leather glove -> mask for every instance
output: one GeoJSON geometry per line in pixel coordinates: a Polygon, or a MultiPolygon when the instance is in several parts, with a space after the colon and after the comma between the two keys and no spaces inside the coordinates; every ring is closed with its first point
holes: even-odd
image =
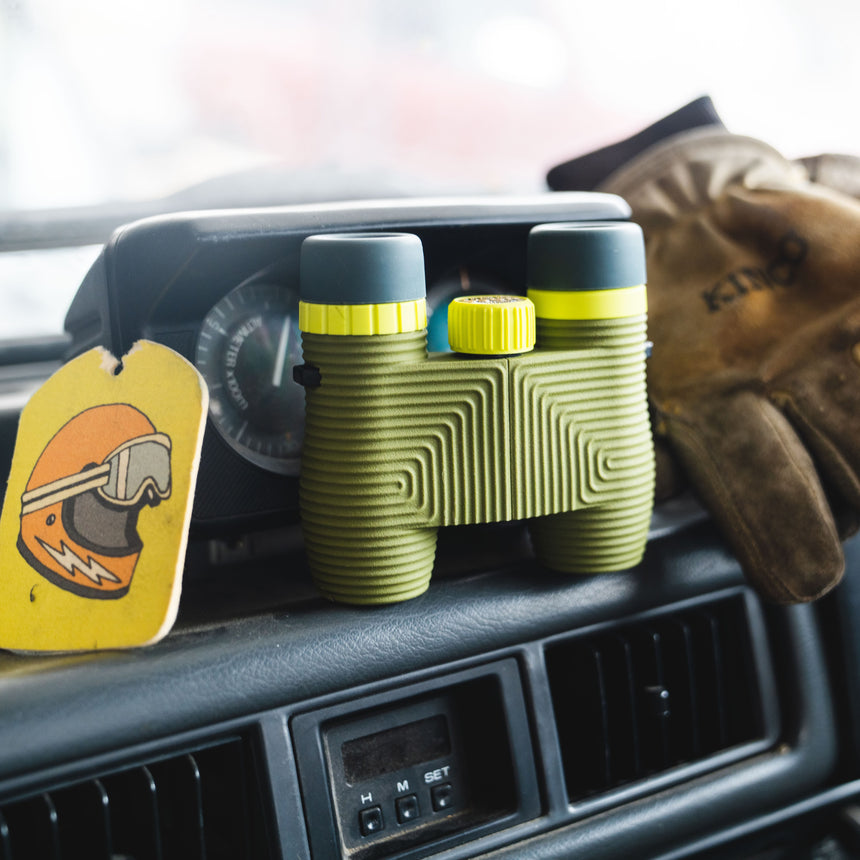
{"type": "Polygon", "coordinates": [[[806,170],[810,180],[831,187],[856,198],[860,199],[860,157],[843,154],[823,154],[798,160],[806,170]]]}
{"type": "Polygon", "coordinates": [[[808,601],[823,595],[840,580],[845,565],[839,537],[857,528],[860,505],[860,201],[809,179],[804,165],[791,163],[760,141],[732,135],[717,127],[687,131],[651,148],[608,177],[598,188],[624,196],[645,231],[649,280],[649,334],[654,346],[648,373],[656,435],[666,437],[700,497],[728,539],[752,585],[766,598],[781,603],[808,601]]]}

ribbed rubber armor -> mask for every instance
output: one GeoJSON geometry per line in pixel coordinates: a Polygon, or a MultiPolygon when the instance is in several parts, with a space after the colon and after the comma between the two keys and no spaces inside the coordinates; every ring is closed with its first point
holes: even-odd
{"type": "Polygon", "coordinates": [[[579,574],[591,574],[621,570],[635,566],[642,559],[651,518],[655,476],[653,446],[647,412],[644,348],[646,321],[645,316],[615,320],[583,321],[537,320],[537,347],[543,350],[583,350],[582,363],[568,394],[554,395],[568,405],[582,434],[577,443],[580,458],[586,458],[590,440],[599,440],[604,451],[596,459],[592,474],[611,473],[614,486],[597,487],[583,480],[577,491],[577,510],[531,520],[529,526],[536,554],[542,563],[555,570],[579,574]]]}
{"type": "Polygon", "coordinates": [[[376,336],[303,335],[305,362],[320,369],[320,386],[306,389],[306,432],[300,483],[302,521],[310,566],[321,591],[331,599],[351,603],[390,603],[416,596],[426,589],[434,562],[436,527],[530,519],[537,556],[549,567],[578,574],[622,569],[636,563],[644,551],[653,494],[654,468],[645,389],[644,357],[645,319],[621,321],[537,324],[543,347],[518,357],[477,358],[426,355],[424,333],[376,336]],[[546,343],[576,345],[565,349],[547,348],[546,343]]]}
{"type": "Polygon", "coordinates": [[[304,362],[321,367],[323,386],[306,390],[306,425],[300,488],[303,531],[308,558],[318,587],[328,599],[354,604],[394,603],[415,597],[427,590],[435,556],[437,528],[398,528],[397,511],[390,505],[399,496],[386,481],[374,480],[405,448],[411,451],[414,443],[406,426],[400,434],[387,422],[392,386],[397,382],[397,365],[426,360],[426,335],[423,331],[409,334],[340,337],[303,334],[304,362]],[[385,432],[372,435],[356,432],[357,423],[367,427],[381,411],[378,421],[385,423],[385,432]]]}

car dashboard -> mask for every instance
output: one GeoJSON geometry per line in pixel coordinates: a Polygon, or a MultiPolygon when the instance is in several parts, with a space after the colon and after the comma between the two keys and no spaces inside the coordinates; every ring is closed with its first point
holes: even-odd
{"type": "MultiPolygon", "coordinates": [[[[87,275],[67,314],[66,359],[100,344],[121,358],[140,337],[165,344],[198,366],[213,394],[198,478],[178,621],[166,639],[147,648],[74,654],[0,654],[0,858],[380,858],[857,857],[859,641],[854,626],[860,543],[848,542],[846,581],[816,605],[775,607],[755,596],[707,515],[689,495],[655,506],[644,561],[634,569],[581,578],[549,572],[535,560],[524,524],[513,522],[443,528],[429,590],[413,600],[383,607],[355,607],[325,601],[312,581],[302,541],[298,493],[304,392],[291,382],[273,403],[257,381],[271,371],[272,349],[300,364],[301,348],[296,321],[299,246],[308,234],[385,231],[419,235],[425,251],[430,349],[444,349],[445,307],[455,294],[525,292],[525,238],[535,224],[625,221],[630,209],[611,195],[560,193],[534,197],[388,201],[174,214],[146,219],[116,230],[87,275]]],[[[21,391],[50,371],[58,357],[7,349],[3,385],[21,391]]],[[[0,440],[8,469],[20,401],[9,395],[0,416],[0,440]]]]}

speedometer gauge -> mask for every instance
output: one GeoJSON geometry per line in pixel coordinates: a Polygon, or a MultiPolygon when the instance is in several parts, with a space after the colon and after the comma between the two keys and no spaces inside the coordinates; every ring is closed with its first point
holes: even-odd
{"type": "Polygon", "coordinates": [[[285,474],[297,474],[303,436],[304,412],[304,389],[292,380],[292,366],[301,363],[301,341],[298,325],[298,298],[293,290],[272,284],[248,283],[239,286],[219,301],[204,318],[198,340],[195,361],[207,383],[210,395],[210,416],[217,429],[230,446],[246,459],[268,470],[285,474]]]}

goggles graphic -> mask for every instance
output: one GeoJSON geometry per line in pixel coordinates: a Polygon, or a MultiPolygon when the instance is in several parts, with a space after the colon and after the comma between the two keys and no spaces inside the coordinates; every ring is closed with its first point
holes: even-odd
{"type": "Polygon", "coordinates": [[[24,493],[22,497],[22,516],[95,489],[103,499],[112,504],[127,507],[138,505],[147,493],[165,500],[170,494],[170,439],[166,434],[154,433],[129,440],[110,453],[101,464],[64,477],[24,493]]]}

